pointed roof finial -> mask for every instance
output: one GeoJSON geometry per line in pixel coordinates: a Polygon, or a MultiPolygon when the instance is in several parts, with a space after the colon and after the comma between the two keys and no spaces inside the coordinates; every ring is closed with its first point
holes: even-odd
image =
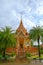
{"type": "Polygon", "coordinates": [[[18,26],[17,32],[20,32],[22,30],[25,34],[27,31],[24,26],[22,20],[22,15],[21,17],[19,27],[18,26]]]}
{"type": "Polygon", "coordinates": [[[22,24],[23,25],[22,21],[22,17],[21,15],[20,26],[22,24]]]}
{"type": "Polygon", "coordinates": [[[21,17],[21,21],[19,22],[22,22],[22,15],[21,17]]]}
{"type": "Polygon", "coordinates": [[[21,18],[22,20],[22,15],[21,18]]]}

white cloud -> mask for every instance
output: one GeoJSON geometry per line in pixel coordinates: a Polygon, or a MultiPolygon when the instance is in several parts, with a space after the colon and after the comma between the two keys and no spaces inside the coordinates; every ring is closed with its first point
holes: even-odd
{"type": "Polygon", "coordinates": [[[43,14],[43,6],[39,6],[38,8],[37,6],[36,13],[36,14],[41,15],[43,14]]]}
{"type": "Polygon", "coordinates": [[[12,14],[13,18],[20,19],[21,16],[22,15],[15,10],[12,10],[11,13],[12,14]]]}
{"type": "Polygon", "coordinates": [[[27,18],[28,17],[23,16],[22,19],[23,17],[23,23],[24,25],[27,29],[27,31],[29,27],[31,29],[34,25],[35,27],[35,23],[27,18]]]}
{"type": "Polygon", "coordinates": [[[36,8],[35,13],[39,15],[42,15],[43,13],[43,0],[37,0],[38,2],[36,4],[36,8]]]}
{"type": "Polygon", "coordinates": [[[29,15],[32,8],[28,6],[26,6],[24,10],[25,14],[29,15]]]}
{"type": "MultiPolygon", "coordinates": [[[[39,15],[43,15],[43,0],[22,0],[24,1],[20,0],[0,0],[0,18],[1,16],[0,21],[1,22],[0,25],[2,26],[7,24],[8,25],[12,25],[16,26],[17,24],[17,27],[20,22],[21,15],[22,17],[23,15],[23,19],[24,21],[23,22],[25,27],[28,29],[29,28],[33,28],[31,27],[35,26],[35,22],[38,21],[39,18],[37,18],[37,14],[39,17],[39,15]],[[34,16],[33,18],[34,12],[36,17],[36,19],[34,16]],[[33,21],[34,21],[34,22],[33,23],[33,21]]],[[[43,24],[43,20],[40,20],[40,25],[42,25],[43,24]]]]}
{"type": "Polygon", "coordinates": [[[43,26],[43,19],[41,19],[40,22],[40,26],[43,26]]]}

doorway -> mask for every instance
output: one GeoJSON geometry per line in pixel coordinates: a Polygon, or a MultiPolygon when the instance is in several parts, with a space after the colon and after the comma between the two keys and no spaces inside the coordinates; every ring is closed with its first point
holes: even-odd
{"type": "Polygon", "coordinates": [[[25,38],[21,37],[19,39],[19,47],[22,48],[23,48],[24,43],[24,39],[25,38]]]}
{"type": "Polygon", "coordinates": [[[24,38],[23,37],[19,37],[19,48],[18,53],[19,57],[24,57],[24,46],[23,48],[24,42],[24,38]]]}

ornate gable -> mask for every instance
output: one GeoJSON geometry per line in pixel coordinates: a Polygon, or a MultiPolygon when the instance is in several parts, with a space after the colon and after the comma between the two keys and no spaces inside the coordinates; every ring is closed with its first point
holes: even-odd
{"type": "Polygon", "coordinates": [[[23,25],[22,20],[21,18],[20,24],[17,30],[16,31],[18,35],[22,30],[22,32],[25,36],[29,36],[28,35],[27,31],[23,25]]]}

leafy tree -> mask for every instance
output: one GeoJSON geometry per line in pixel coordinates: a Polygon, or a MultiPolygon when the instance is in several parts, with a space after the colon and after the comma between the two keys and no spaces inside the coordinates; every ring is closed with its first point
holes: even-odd
{"type": "Polygon", "coordinates": [[[1,29],[0,34],[0,47],[3,51],[3,56],[5,59],[5,52],[7,48],[12,46],[13,48],[16,44],[16,40],[13,35],[13,30],[9,27],[5,26],[7,27],[1,29]]]}
{"type": "Polygon", "coordinates": [[[37,26],[35,27],[34,27],[30,30],[29,35],[30,35],[30,39],[34,40],[32,41],[37,41],[38,42],[38,46],[39,58],[39,60],[41,55],[40,54],[40,41],[43,37],[43,27],[37,26]]]}

